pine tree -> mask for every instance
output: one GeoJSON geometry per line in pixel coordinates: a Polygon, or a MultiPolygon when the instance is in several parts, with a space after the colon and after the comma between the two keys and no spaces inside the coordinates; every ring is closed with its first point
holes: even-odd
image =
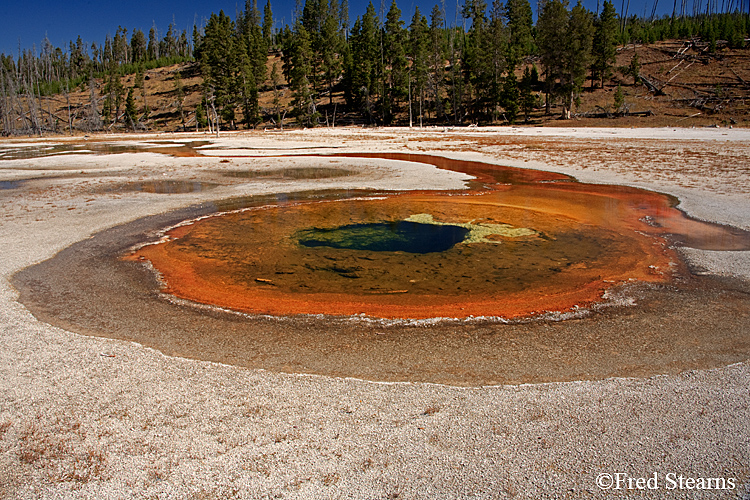
{"type": "Polygon", "coordinates": [[[263,19],[262,32],[268,47],[272,47],[274,43],[273,32],[273,28],[274,24],[273,17],[270,0],[268,0],[264,8],[264,14],[263,19]]]}
{"type": "Polygon", "coordinates": [[[234,24],[228,16],[222,10],[219,15],[212,14],[207,24],[197,52],[200,56],[199,64],[204,78],[204,93],[212,110],[218,105],[218,112],[225,121],[232,123],[234,119],[236,102],[239,92],[237,87],[239,78],[240,70],[238,58],[240,54],[238,50],[234,24]]]}
{"type": "Polygon", "coordinates": [[[133,93],[133,88],[129,88],[126,100],[125,115],[128,123],[133,129],[135,131],[137,119],[137,110],[133,93]]]}
{"type": "Polygon", "coordinates": [[[131,57],[133,62],[139,62],[145,60],[147,53],[147,44],[146,39],[144,33],[139,29],[135,29],[132,35],[130,43],[131,47],[131,57]]]}
{"type": "Polygon", "coordinates": [[[430,44],[430,77],[432,84],[432,91],[434,103],[435,118],[440,119],[443,114],[442,89],[444,85],[445,73],[446,48],[445,39],[444,18],[441,10],[436,4],[431,11],[431,20],[429,32],[430,44]]]}
{"type": "Polygon", "coordinates": [[[136,68],[136,72],[134,84],[136,88],[140,90],[143,101],[143,119],[147,118],[149,111],[146,95],[145,86],[145,80],[143,64],[138,64],[136,68]]]}
{"type": "Polygon", "coordinates": [[[237,54],[236,65],[237,63],[236,83],[235,87],[240,94],[236,96],[242,107],[244,122],[247,128],[254,127],[260,120],[259,106],[258,99],[259,95],[257,82],[250,56],[250,51],[248,47],[252,40],[240,35],[237,40],[237,54]]]}
{"type": "Polygon", "coordinates": [[[112,125],[117,124],[119,117],[119,112],[125,96],[125,89],[121,82],[119,74],[116,65],[112,64],[107,75],[104,90],[106,94],[103,113],[107,121],[112,120],[112,125]]]}
{"type": "MultiPolygon", "coordinates": [[[[507,116],[507,106],[517,102],[517,89],[515,77],[513,73],[515,66],[507,60],[507,56],[513,52],[509,49],[508,37],[509,33],[504,23],[504,8],[500,0],[494,0],[490,12],[490,18],[484,42],[485,58],[483,70],[487,72],[486,95],[488,111],[491,119],[496,119],[498,105],[504,108],[507,116]],[[512,75],[512,92],[509,86],[508,79],[512,75]],[[507,70],[508,76],[504,78],[503,75],[507,70]]],[[[517,112],[517,104],[515,104],[516,110],[512,112],[514,120],[517,112]]]]}
{"type": "Polygon", "coordinates": [[[246,127],[254,127],[261,119],[258,99],[260,91],[267,78],[268,40],[264,34],[259,11],[257,7],[257,0],[247,0],[242,32],[238,35],[240,39],[237,44],[238,53],[237,60],[239,71],[237,75],[237,86],[240,92],[240,98],[243,104],[243,111],[246,127]]]}
{"type": "Polygon", "coordinates": [[[207,116],[206,113],[206,109],[204,105],[204,101],[202,99],[198,104],[196,108],[196,132],[200,128],[205,128],[208,124],[207,116]]]}
{"type": "Polygon", "coordinates": [[[190,45],[188,41],[187,34],[187,30],[182,30],[182,31],[178,40],[178,53],[177,55],[181,58],[188,58],[190,54],[190,45]]]}
{"type": "Polygon", "coordinates": [[[159,57],[159,44],[157,39],[156,28],[154,24],[149,32],[149,39],[147,47],[147,60],[157,60],[159,57]]]}
{"type": "Polygon", "coordinates": [[[129,62],[128,57],[127,29],[119,25],[113,42],[113,59],[116,64],[125,64],[129,62]]]}
{"type": "Polygon", "coordinates": [[[385,70],[384,76],[386,88],[382,101],[382,113],[384,124],[392,124],[399,107],[399,103],[405,100],[408,94],[408,78],[407,69],[408,63],[406,57],[404,23],[401,19],[401,11],[393,0],[385,20],[383,35],[385,70]]]}
{"type": "Polygon", "coordinates": [[[504,15],[508,31],[508,49],[507,53],[508,67],[514,70],[522,60],[522,59],[533,52],[533,32],[532,11],[531,6],[528,0],[507,0],[504,9],[504,15]]]}
{"type": "Polygon", "coordinates": [[[329,99],[329,105],[333,105],[333,97],[334,87],[341,75],[342,71],[342,60],[341,55],[345,41],[343,31],[340,24],[340,15],[338,3],[334,0],[331,0],[322,24],[319,43],[319,56],[322,79],[325,83],[329,99]]]}
{"type": "Polygon", "coordinates": [[[160,57],[167,57],[171,58],[178,55],[178,41],[177,37],[175,33],[175,28],[174,23],[170,23],[168,30],[165,36],[159,45],[160,57]]]}
{"type": "Polygon", "coordinates": [[[593,54],[592,75],[592,88],[595,81],[600,81],[602,89],[604,86],[604,82],[612,76],[612,71],[616,60],[617,30],[619,24],[614,6],[609,0],[605,0],[603,7],[601,12],[595,21],[595,31],[592,50],[593,54]]]}
{"type": "Polygon", "coordinates": [[[345,40],[348,40],[349,28],[349,9],[348,0],[341,0],[339,11],[339,23],[343,32],[345,40]]]}
{"type": "Polygon", "coordinates": [[[310,78],[312,71],[311,61],[312,53],[309,34],[303,24],[299,21],[295,24],[293,40],[291,47],[291,56],[290,85],[293,95],[293,102],[298,122],[306,126],[316,126],[318,114],[310,78]]]}
{"type": "Polygon", "coordinates": [[[519,107],[519,91],[517,81],[514,72],[509,72],[504,79],[501,100],[501,105],[504,110],[504,115],[508,122],[512,124],[515,123],[519,107]]]}
{"type": "Polygon", "coordinates": [[[615,92],[614,97],[614,112],[619,114],[624,104],[624,95],[620,85],[618,85],[615,92]]]}
{"type": "Polygon", "coordinates": [[[475,116],[487,110],[490,106],[489,91],[492,81],[492,76],[487,64],[487,58],[491,52],[491,48],[487,46],[488,35],[487,31],[486,4],[483,0],[466,0],[461,12],[463,17],[471,22],[471,27],[465,37],[463,45],[463,54],[461,58],[463,74],[469,96],[469,107],[473,112],[475,116]]]}
{"type": "Polygon", "coordinates": [[[519,100],[520,108],[524,115],[524,121],[528,123],[531,114],[536,104],[536,99],[532,92],[532,88],[534,84],[534,78],[528,66],[524,69],[524,73],[519,88],[519,100]]]}
{"type": "Polygon", "coordinates": [[[565,51],[565,45],[560,37],[568,31],[568,21],[567,0],[546,0],[543,4],[541,13],[537,22],[537,43],[541,62],[544,67],[545,79],[546,113],[550,114],[551,103],[556,87],[556,80],[562,76],[564,67],[565,51]]]}
{"type": "Polygon", "coordinates": [[[585,81],[587,71],[591,64],[594,28],[593,23],[593,14],[584,7],[580,1],[572,8],[569,16],[567,30],[565,36],[564,68],[561,74],[561,93],[566,97],[563,101],[563,118],[569,119],[576,96],[582,88],[585,81]]]}
{"type": "Polygon", "coordinates": [[[428,59],[430,41],[429,34],[429,28],[426,17],[421,14],[417,6],[409,28],[409,49],[408,54],[411,60],[410,77],[410,81],[413,82],[411,88],[412,102],[416,96],[418,102],[418,106],[420,126],[422,125],[422,120],[423,112],[425,108],[425,95],[428,76],[429,72],[428,59]]]}
{"type": "Polygon", "coordinates": [[[323,45],[322,36],[323,26],[325,22],[328,11],[328,0],[306,0],[303,8],[301,22],[309,39],[310,51],[310,72],[308,77],[315,91],[320,89],[322,59],[323,45]]]}
{"type": "Polygon", "coordinates": [[[199,54],[201,44],[202,36],[202,32],[198,29],[197,25],[194,25],[193,30],[192,38],[193,46],[193,57],[196,61],[200,61],[200,52],[199,54]]]}
{"type": "Polygon", "coordinates": [[[361,110],[371,124],[375,119],[374,110],[374,104],[376,99],[379,80],[381,74],[380,69],[379,46],[378,41],[379,24],[372,1],[370,2],[364,15],[356,19],[351,31],[349,39],[351,52],[346,69],[346,79],[349,84],[351,99],[351,105],[361,110]]]}
{"type": "Polygon", "coordinates": [[[640,80],[640,72],[641,66],[638,54],[635,52],[631,58],[631,60],[626,70],[626,74],[632,77],[634,81],[634,85],[638,84],[640,80]]]}

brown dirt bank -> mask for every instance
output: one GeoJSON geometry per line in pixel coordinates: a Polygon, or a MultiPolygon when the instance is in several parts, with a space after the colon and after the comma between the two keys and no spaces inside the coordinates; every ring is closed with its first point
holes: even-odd
{"type": "MultiPolygon", "coordinates": [[[[448,322],[424,326],[355,319],[304,316],[285,318],[241,315],[171,302],[160,295],[157,280],[142,265],[117,259],[126,249],[176,222],[216,211],[217,205],[206,204],[146,218],[106,230],[59,253],[54,258],[16,273],[12,282],[20,292],[20,301],[41,320],[78,333],[134,341],[171,355],[290,373],[307,373],[381,381],[420,381],[464,386],[600,379],[627,376],[639,377],[726,365],[750,358],[750,331],[746,329],[750,315],[750,287],[741,281],[688,275],[669,285],[637,285],[621,291],[626,303],[631,298],[637,305],[617,305],[591,312],[587,317],[558,321],[541,319],[515,324],[448,322]]],[[[255,197],[254,203],[268,202],[263,197],[255,197]]]]}

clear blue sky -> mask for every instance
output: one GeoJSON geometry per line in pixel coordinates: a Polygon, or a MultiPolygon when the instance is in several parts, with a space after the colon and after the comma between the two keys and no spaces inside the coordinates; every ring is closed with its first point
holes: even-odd
{"type": "MultiPolygon", "coordinates": [[[[20,40],[20,49],[31,49],[35,43],[38,50],[46,34],[54,46],[67,50],[68,42],[75,39],[80,35],[88,47],[93,42],[102,43],[108,33],[113,36],[120,24],[128,29],[128,39],[134,29],[139,28],[148,36],[149,29],[155,23],[160,34],[164,34],[172,21],[180,31],[186,28],[190,36],[194,22],[200,26],[203,19],[208,18],[212,12],[223,10],[234,20],[238,11],[244,10],[244,1],[228,0],[156,0],[148,1],[138,0],[109,2],[98,0],[54,0],[3,0],[0,10],[0,52],[17,55],[20,40]]],[[[444,0],[397,0],[397,5],[402,11],[404,19],[408,25],[416,5],[429,19],[429,14],[435,4],[444,0]]],[[[295,0],[272,0],[271,5],[278,27],[291,23],[295,0]]],[[[350,19],[352,23],[356,17],[363,14],[368,2],[361,0],[349,0],[350,19]]],[[[630,14],[644,15],[644,6],[648,5],[648,16],[654,0],[630,0],[630,14]]],[[[448,22],[455,20],[456,0],[445,0],[448,22]]],[[[669,0],[659,0],[659,13],[671,12],[672,4],[669,0]]],[[[597,6],[597,0],[584,0],[584,5],[593,11],[597,6]]],[[[615,0],[614,4],[619,13],[622,2],[615,0]]],[[[376,9],[380,10],[380,0],[373,0],[376,9]]],[[[258,0],[260,10],[265,4],[265,0],[258,0]]],[[[385,0],[386,12],[392,0],[385,0]]],[[[531,0],[532,8],[536,11],[536,0],[531,0]]]]}

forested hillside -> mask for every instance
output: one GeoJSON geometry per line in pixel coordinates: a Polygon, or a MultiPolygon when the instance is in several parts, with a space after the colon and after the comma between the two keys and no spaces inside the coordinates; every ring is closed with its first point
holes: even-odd
{"type": "Polygon", "coordinates": [[[221,11],[189,34],[170,27],[162,37],[153,27],[147,35],[121,27],[100,46],[76,40],[63,50],[43,40],[40,51],[26,50],[16,56],[0,54],[0,120],[3,135],[89,132],[103,130],[210,130],[351,124],[374,125],[446,125],[541,122],[557,119],[656,115],[717,120],[729,124],[746,122],[750,95],[750,64],[746,47],[750,17],[727,2],[718,13],[715,1],[704,6],[697,0],[689,14],[686,1],[672,16],[658,19],[619,16],[614,4],[606,0],[595,13],[562,0],[548,0],[540,4],[535,24],[529,0],[495,0],[490,6],[482,0],[465,0],[459,23],[448,21],[438,4],[427,14],[417,10],[405,21],[395,0],[379,14],[371,2],[363,15],[350,22],[346,0],[306,0],[292,24],[275,31],[271,1],[261,9],[250,0],[234,20],[221,11]]]}

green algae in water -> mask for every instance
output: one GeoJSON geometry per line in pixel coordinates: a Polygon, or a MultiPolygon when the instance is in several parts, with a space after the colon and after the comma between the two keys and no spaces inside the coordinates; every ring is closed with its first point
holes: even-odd
{"type": "Polygon", "coordinates": [[[456,225],[448,225],[427,224],[411,221],[383,222],[347,225],[335,228],[314,228],[297,231],[296,237],[301,245],[307,247],[328,247],[340,249],[361,250],[380,252],[403,252],[419,254],[423,254],[446,251],[464,240],[469,233],[469,229],[456,225]]]}
{"type": "Polygon", "coordinates": [[[307,247],[326,247],[342,249],[375,251],[380,252],[404,252],[422,254],[447,251],[457,244],[474,243],[499,243],[489,238],[494,235],[509,238],[514,238],[538,235],[536,231],[525,228],[520,228],[507,224],[475,223],[447,223],[436,221],[431,214],[419,213],[400,221],[354,224],[333,228],[313,228],[298,231],[295,236],[301,245],[307,247]]]}

